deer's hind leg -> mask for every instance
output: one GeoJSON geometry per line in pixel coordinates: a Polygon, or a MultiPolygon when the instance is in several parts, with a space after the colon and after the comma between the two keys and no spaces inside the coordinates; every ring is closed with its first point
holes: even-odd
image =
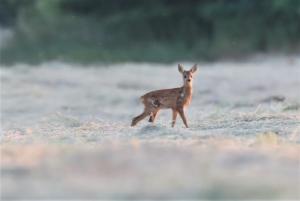
{"type": "Polygon", "coordinates": [[[150,114],[149,112],[144,111],[143,113],[133,118],[132,121],[131,126],[135,126],[138,122],[142,120],[150,114]]]}
{"type": "Polygon", "coordinates": [[[150,113],[149,123],[150,122],[152,122],[152,124],[155,120],[157,114],[160,109],[161,103],[157,98],[154,97],[148,100],[149,105],[148,103],[147,108],[149,109],[150,113]]]}
{"type": "Polygon", "coordinates": [[[146,117],[150,115],[152,116],[150,117],[149,122],[151,118],[151,120],[155,121],[154,120],[154,119],[158,111],[158,108],[151,106],[153,105],[145,104],[144,112],[143,113],[139,115],[134,118],[133,119],[131,125],[131,126],[135,126],[138,122],[142,120],[146,117]]]}
{"type": "Polygon", "coordinates": [[[150,122],[154,123],[154,122],[159,111],[159,109],[158,109],[154,111],[153,111],[150,116],[149,121],[150,122]]]}

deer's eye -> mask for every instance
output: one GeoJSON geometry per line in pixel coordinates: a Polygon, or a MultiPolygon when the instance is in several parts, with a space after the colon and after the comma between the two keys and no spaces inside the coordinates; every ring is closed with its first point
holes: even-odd
{"type": "Polygon", "coordinates": [[[185,76],[184,74],[184,78],[187,78],[186,74],[185,76]]]}

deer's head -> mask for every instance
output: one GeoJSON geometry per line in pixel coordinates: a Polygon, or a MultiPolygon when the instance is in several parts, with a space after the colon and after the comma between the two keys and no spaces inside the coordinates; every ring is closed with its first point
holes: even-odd
{"type": "Polygon", "coordinates": [[[178,69],[181,74],[182,74],[183,78],[184,86],[192,86],[193,80],[193,76],[197,69],[197,65],[196,64],[189,70],[184,70],[183,66],[180,64],[178,64],[178,69]]]}

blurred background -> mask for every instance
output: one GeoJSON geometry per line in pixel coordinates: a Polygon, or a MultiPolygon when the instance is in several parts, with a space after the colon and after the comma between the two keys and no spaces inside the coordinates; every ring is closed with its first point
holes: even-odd
{"type": "Polygon", "coordinates": [[[300,200],[300,174],[299,170],[300,132],[300,0],[0,0],[0,200],[23,200],[120,199],[137,200],[141,199],[268,200],[300,200]],[[186,129],[178,116],[175,128],[171,127],[171,110],[162,110],[154,124],[150,124],[147,118],[135,127],[130,127],[131,119],[141,113],[144,107],[139,101],[140,96],[152,90],[182,86],[182,77],[176,67],[180,62],[187,71],[197,62],[198,69],[194,77],[192,104],[185,110],[190,128],[186,129]]]}
{"type": "Polygon", "coordinates": [[[204,60],[209,61],[226,58],[241,58],[258,53],[281,53],[285,54],[299,52],[300,46],[300,1],[296,0],[187,0],[109,0],[1,0],[0,9],[0,24],[2,36],[7,36],[1,41],[1,63],[12,64],[16,62],[37,63],[52,60],[57,60],[83,63],[137,61],[158,62],[169,62],[181,60],[190,61],[204,60]]]}

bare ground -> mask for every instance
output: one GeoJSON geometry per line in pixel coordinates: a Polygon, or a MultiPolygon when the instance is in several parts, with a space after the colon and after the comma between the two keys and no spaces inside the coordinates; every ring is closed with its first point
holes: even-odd
{"type": "Polygon", "coordinates": [[[180,86],[182,81],[175,65],[142,64],[98,65],[83,68],[77,65],[54,62],[36,66],[17,65],[11,68],[1,67],[1,199],[94,199],[98,198],[115,199],[119,198],[128,199],[150,198],[157,199],[189,199],[193,198],[206,199],[300,199],[299,191],[300,187],[300,96],[299,92],[300,80],[300,57],[261,57],[243,62],[221,62],[200,64],[196,77],[192,105],[186,110],[191,128],[185,129],[179,118],[175,128],[170,127],[171,111],[163,111],[154,126],[146,121],[133,128],[129,126],[131,119],[142,111],[142,106],[138,100],[139,96],[150,90],[180,86]]]}

